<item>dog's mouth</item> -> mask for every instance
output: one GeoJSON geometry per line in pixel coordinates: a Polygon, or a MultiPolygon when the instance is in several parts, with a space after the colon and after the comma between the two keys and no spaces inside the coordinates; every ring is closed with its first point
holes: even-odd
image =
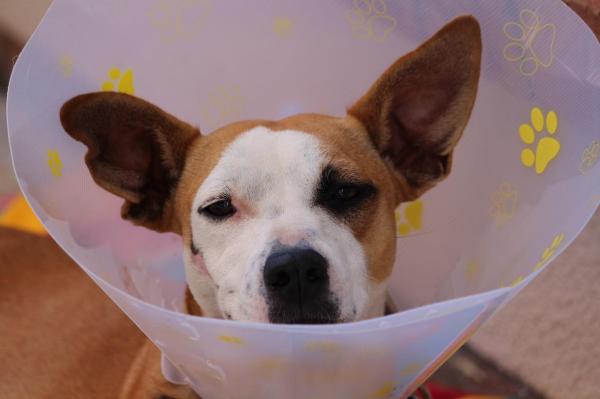
{"type": "Polygon", "coordinates": [[[336,324],[342,322],[341,320],[332,318],[313,317],[309,317],[289,318],[283,318],[279,320],[271,320],[271,323],[276,324],[297,324],[308,325],[312,324],[316,325],[321,324],[336,324]]]}
{"type": "Polygon", "coordinates": [[[268,317],[270,323],[277,324],[336,324],[344,321],[340,318],[340,313],[337,305],[331,300],[324,300],[309,306],[287,306],[280,304],[270,304],[268,317]]]}
{"type": "Polygon", "coordinates": [[[327,324],[338,323],[340,318],[339,306],[330,289],[329,265],[326,258],[316,250],[308,246],[299,246],[291,247],[278,244],[271,252],[266,260],[263,275],[263,279],[268,307],[268,318],[270,323],[279,324],[327,324]]]}

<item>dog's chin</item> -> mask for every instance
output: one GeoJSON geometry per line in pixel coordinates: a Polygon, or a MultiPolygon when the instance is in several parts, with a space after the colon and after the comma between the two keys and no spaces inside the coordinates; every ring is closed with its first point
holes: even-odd
{"type": "Polygon", "coordinates": [[[237,321],[252,322],[271,324],[305,325],[339,324],[353,321],[337,316],[339,315],[311,314],[281,314],[267,316],[259,318],[253,319],[244,318],[228,317],[229,320],[237,321]]]}
{"type": "Polygon", "coordinates": [[[343,319],[335,318],[317,317],[305,316],[300,317],[291,317],[287,318],[285,317],[274,319],[270,319],[268,323],[275,324],[288,324],[309,325],[330,324],[334,324],[343,323],[343,319]]]}
{"type": "Polygon", "coordinates": [[[268,316],[269,323],[276,324],[301,324],[305,325],[310,324],[335,324],[343,322],[337,307],[332,304],[328,303],[319,309],[313,309],[309,311],[297,309],[283,309],[275,307],[270,309],[268,316]]]}

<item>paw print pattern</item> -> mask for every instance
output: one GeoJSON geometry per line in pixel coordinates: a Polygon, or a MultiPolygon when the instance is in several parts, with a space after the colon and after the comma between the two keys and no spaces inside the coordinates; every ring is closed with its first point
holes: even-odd
{"type": "Polygon", "coordinates": [[[56,177],[61,177],[62,175],[62,169],[63,165],[59,154],[58,151],[54,150],[49,150],[47,153],[48,158],[47,159],[48,165],[52,175],[56,177]]]}
{"type": "Polygon", "coordinates": [[[384,42],[397,26],[397,19],[388,14],[388,7],[385,0],[354,0],[354,5],[353,9],[348,11],[346,18],[351,24],[353,35],[362,39],[371,39],[380,42],[384,42]]]}
{"type": "Polygon", "coordinates": [[[74,65],[74,62],[72,58],[68,55],[64,55],[60,57],[59,62],[59,66],[61,70],[61,71],[65,77],[70,77],[72,73],[74,65]]]}
{"type": "Polygon", "coordinates": [[[406,366],[400,371],[400,376],[403,377],[408,377],[416,375],[419,371],[425,367],[425,365],[421,363],[417,362],[412,362],[414,363],[410,363],[406,366]]]}
{"type": "Polygon", "coordinates": [[[519,135],[524,143],[530,145],[536,143],[535,147],[535,151],[530,148],[525,148],[521,154],[521,162],[526,167],[534,167],[537,174],[544,173],[550,162],[554,160],[560,152],[561,146],[559,140],[552,136],[556,134],[558,127],[558,119],[557,114],[553,111],[549,111],[545,118],[541,109],[535,106],[531,112],[531,123],[521,125],[519,129],[519,135]],[[544,132],[544,130],[548,133],[538,140],[538,136],[544,132]]]}
{"type": "Polygon", "coordinates": [[[524,276],[520,276],[511,282],[509,286],[512,288],[513,288],[522,283],[525,279],[525,277],[524,276]]]}
{"type": "Polygon", "coordinates": [[[464,268],[464,274],[465,280],[469,283],[473,283],[477,277],[480,272],[481,268],[480,262],[477,260],[473,259],[466,263],[466,264],[464,268]]]}
{"type": "Polygon", "coordinates": [[[159,0],[150,8],[149,15],[150,24],[160,31],[162,40],[168,44],[180,39],[192,39],[198,35],[202,30],[212,11],[212,4],[210,0],[159,0]]]}
{"type": "Polygon", "coordinates": [[[511,41],[504,47],[503,54],[505,59],[511,62],[519,62],[519,72],[526,76],[532,76],[537,73],[540,67],[547,68],[551,66],[555,57],[556,27],[554,24],[542,24],[539,15],[534,11],[526,9],[520,12],[519,22],[510,22],[504,25],[504,34],[511,41]]]}
{"type": "Polygon", "coordinates": [[[264,378],[272,378],[275,372],[284,368],[290,362],[284,358],[268,357],[270,358],[263,358],[256,361],[250,368],[257,370],[256,371],[259,375],[264,378]]]}
{"type": "Polygon", "coordinates": [[[340,343],[333,341],[310,341],[305,343],[305,348],[308,350],[313,352],[328,353],[337,353],[341,351],[342,347],[340,343]]]}
{"type": "Polygon", "coordinates": [[[273,31],[277,37],[281,38],[285,38],[289,36],[292,32],[294,27],[292,20],[290,18],[282,16],[278,16],[280,17],[276,17],[273,23],[273,31]]]}
{"type": "Polygon", "coordinates": [[[502,279],[499,285],[499,288],[508,288],[506,287],[514,288],[525,280],[525,277],[521,275],[520,275],[507,285],[504,279],[502,279]]]}
{"type": "Polygon", "coordinates": [[[551,257],[555,254],[556,250],[560,247],[561,243],[564,241],[565,235],[561,233],[555,236],[550,246],[545,249],[540,259],[534,267],[534,271],[540,270],[543,266],[547,264],[551,257]]]}
{"type": "Polygon", "coordinates": [[[376,391],[372,393],[369,397],[371,399],[385,399],[393,397],[391,396],[396,390],[396,384],[392,382],[388,382],[383,385],[376,391]]]}
{"type": "Polygon", "coordinates": [[[508,181],[501,184],[498,190],[493,193],[491,197],[491,208],[490,212],[496,223],[499,227],[503,225],[514,217],[517,211],[519,197],[518,192],[508,181]]]}
{"type": "Polygon", "coordinates": [[[225,343],[236,345],[243,345],[244,343],[243,339],[239,337],[235,336],[225,335],[221,335],[217,338],[221,341],[225,343]]]}
{"type": "Polygon", "coordinates": [[[582,174],[586,174],[590,170],[597,164],[600,157],[600,142],[594,140],[584,151],[582,155],[579,169],[582,174]]]}
{"type": "MultiPolygon", "coordinates": [[[[565,238],[565,234],[561,233],[554,237],[552,242],[549,247],[545,248],[540,258],[536,263],[533,269],[534,272],[539,270],[545,266],[550,260],[560,246],[563,242],[565,238]]],[[[526,277],[522,275],[520,275],[512,281],[509,285],[511,288],[518,285],[524,281],[526,277]]],[[[500,289],[505,287],[504,283],[500,283],[500,289]]]]}
{"type": "Polygon", "coordinates": [[[240,118],[245,106],[246,101],[244,97],[241,93],[240,87],[234,86],[220,86],[211,91],[208,95],[208,105],[203,108],[206,110],[206,118],[216,126],[222,125],[225,123],[231,122],[240,118]]]}
{"type": "Polygon", "coordinates": [[[395,216],[397,227],[397,233],[401,236],[406,236],[412,232],[421,230],[422,226],[423,208],[423,203],[420,199],[416,201],[407,203],[395,212],[395,216]]]}
{"type": "Polygon", "coordinates": [[[107,74],[108,80],[104,81],[101,86],[101,91],[116,91],[133,95],[135,92],[133,80],[134,80],[134,72],[130,69],[125,70],[123,73],[119,68],[115,67],[110,69],[107,74]]]}

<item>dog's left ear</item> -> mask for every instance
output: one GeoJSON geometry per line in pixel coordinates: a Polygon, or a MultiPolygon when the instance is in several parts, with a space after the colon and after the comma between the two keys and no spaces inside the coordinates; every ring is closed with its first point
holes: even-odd
{"type": "Polygon", "coordinates": [[[468,121],[475,101],[479,80],[482,49],[481,34],[479,24],[473,17],[463,16],[452,21],[416,50],[399,59],[380,77],[364,96],[348,110],[348,114],[361,121],[381,155],[393,168],[399,187],[399,201],[415,199],[449,174],[452,160],[452,151],[459,140],[468,121]]]}

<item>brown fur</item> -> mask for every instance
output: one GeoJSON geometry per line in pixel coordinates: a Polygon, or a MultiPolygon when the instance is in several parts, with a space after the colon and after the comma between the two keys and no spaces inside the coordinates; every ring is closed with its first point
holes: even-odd
{"type": "Polygon", "coordinates": [[[2,361],[0,368],[0,397],[4,399],[43,398],[115,398],[139,349],[146,340],[134,325],[51,239],[0,227],[0,337],[0,357],[2,361]]]}
{"type": "Polygon", "coordinates": [[[59,398],[72,399],[154,399],[165,398],[188,399],[199,398],[189,388],[168,383],[162,375],[160,368],[160,352],[74,262],[48,237],[42,237],[10,229],[0,228],[0,338],[0,357],[2,361],[0,368],[0,399],[55,399],[59,398]]]}
{"type": "Polygon", "coordinates": [[[199,305],[194,299],[189,287],[186,287],[185,296],[185,302],[186,312],[191,315],[198,316],[202,316],[203,314],[202,310],[199,305]]]}
{"type": "Polygon", "coordinates": [[[161,354],[159,349],[147,339],[145,343],[139,350],[131,368],[128,371],[125,381],[120,391],[118,399],[199,399],[199,396],[188,386],[172,384],[165,380],[162,374],[161,367],[161,354]]]}

